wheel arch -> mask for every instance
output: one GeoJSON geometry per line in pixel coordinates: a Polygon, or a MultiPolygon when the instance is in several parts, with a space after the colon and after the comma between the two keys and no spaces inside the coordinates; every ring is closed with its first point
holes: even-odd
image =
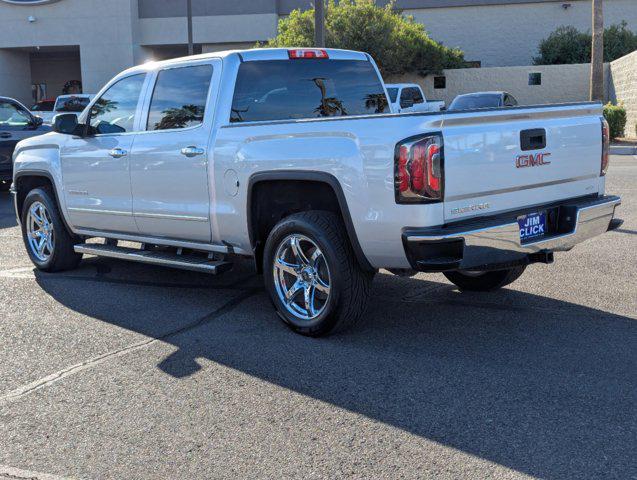
{"type": "Polygon", "coordinates": [[[68,232],[73,233],[64,215],[59,196],[54,179],[50,172],[43,170],[21,170],[15,173],[13,189],[15,192],[15,207],[18,220],[21,221],[22,211],[25,199],[29,192],[36,188],[49,187],[52,193],[54,201],[57,207],[65,227],[68,232]]]}
{"type": "MultiPolygon", "coordinates": [[[[267,234],[280,218],[272,217],[268,220],[260,219],[259,210],[262,205],[258,201],[268,189],[263,187],[277,188],[283,185],[294,185],[307,187],[311,185],[319,191],[330,192],[332,198],[320,198],[310,199],[310,205],[319,205],[318,209],[325,209],[336,212],[342,219],[345,226],[347,235],[360,267],[367,271],[375,271],[365,255],[359,242],[343,190],[337,178],[329,173],[314,171],[279,170],[254,173],[249,179],[246,204],[248,231],[250,244],[255,256],[257,270],[261,272],[263,249],[267,234]],[[320,208],[320,206],[326,206],[329,208],[320,208]]],[[[317,208],[298,208],[287,211],[284,206],[274,213],[284,213],[284,217],[290,214],[317,208]]]]}

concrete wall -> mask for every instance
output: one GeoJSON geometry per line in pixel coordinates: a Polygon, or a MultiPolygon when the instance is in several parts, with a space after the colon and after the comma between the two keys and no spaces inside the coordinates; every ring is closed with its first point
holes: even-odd
{"type": "MultiPolygon", "coordinates": [[[[432,38],[451,47],[460,47],[465,53],[466,60],[481,61],[483,67],[498,66],[530,65],[537,52],[538,43],[558,27],[564,25],[571,25],[583,31],[591,30],[591,1],[564,0],[555,2],[473,6],[404,10],[425,26],[432,38]],[[564,9],[562,4],[570,4],[570,8],[564,9]]],[[[637,0],[605,0],[604,5],[604,19],[606,26],[626,20],[632,30],[637,30],[637,0]]]]}
{"type": "Polygon", "coordinates": [[[614,103],[622,103],[627,111],[627,121],[625,133],[626,137],[637,137],[636,125],[637,123],[637,51],[632,53],[615,61],[610,64],[611,84],[609,91],[610,100],[614,103]]]}
{"type": "MultiPolygon", "coordinates": [[[[17,48],[41,46],[61,46],[76,45],[80,46],[82,80],[85,92],[93,93],[118,72],[135,64],[135,44],[133,36],[137,13],[137,0],[65,0],[53,3],[31,6],[9,4],[3,2],[0,6],[0,48],[17,48]],[[28,22],[28,16],[34,16],[35,22],[28,22]]],[[[28,74],[23,80],[30,90],[30,78],[28,74]]],[[[0,68],[5,69],[4,62],[0,68]]]]}
{"type": "MultiPolygon", "coordinates": [[[[224,15],[212,16],[197,16],[193,18],[193,42],[199,44],[250,42],[251,46],[258,41],[262,41],[276,36],[278,17],[275,13],[259,14],[224,15]]],[[[139,45],[162,45],[187,43],[187,21],[185,17],[160,17],[156,18],[139,18],[139,45]]]]}
{"type": "Polygon", "coordinates": [[[31,99],[31,83],[26,79],[30,79],[31,71],[30,60],[28,52],[24,51],[20,51],[0,49],[0,95],[15,98],[30,107],[31,99]]]}
{"type": "MultiPolygon", "coordinates": [[[[444,100],[448,106],[454,98],[460,94],[482,91],[506,91],[514,95],[521,104],[536,104],[586,101],[589,97],[589,88],[590,68],[589,64],[571,65],[480,68],[445,70],[442,75],[446,77],[446,89],[434,89],[434,76],[405,75],[386,79],[388,83],[410,82],[420,84],[428,98],[444,100]],[[529,83],[529,73],[542,73],[542,85],[529,85],[529,83]]],[[[606,64],[606,78],[609,78],[609,68],[606,64]]]]}
{"type": "Polygon", "coordinates": [[[81,70],[79,53],[70,52],[46,55],[30,54],[31,76],[31,83],[46,83],[47,89],[47,98],[54,98],[63,93],[63,88],[66,82],[70,80],[81,80],[81,70]]]}

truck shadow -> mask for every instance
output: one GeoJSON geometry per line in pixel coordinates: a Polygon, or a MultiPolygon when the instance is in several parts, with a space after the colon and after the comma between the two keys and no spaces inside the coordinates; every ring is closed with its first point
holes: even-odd
{"type": "Polygon", "coordinates": [[[59,303],[91,317],[168,342],[178,349],[157,366],[165,373],[181,379],[201,370],[198,359],[206,359],[352,412],[522,472],[544,478],[630,478],[634,475],[635,417],[637,402],[637,324],[634,319],[558,300],[507,289],[490,294],[461,294],[445,282],[378,275],[364,325],[350,333],[321,339],[309,339],[292,334],[279,322],[257,277],[250,276],[247,268],[216,278],[192,274],[181,276],[148,266],[119,278],[110,270],[129,268],[116,261],[88,260],[78,272],[55,276],[36,273],[37,283],[59,303]],[[117,298],[117,288],[152,287],[138,292],[152,302],[169,302],[168,287],[200,289],[209,296],[227,295],[227,305],[200,319],[186,319],[168,332],[160,319],[140,321],[135,315],[123,316],[108,308],[108,301],[86,302],[86,298],[104,299],[117,298]],[[78,284],[73,280],[85,278],[97,270],[97,276],[78,284]],[[153,281],[144,280],[150,271],[153,281]]]}

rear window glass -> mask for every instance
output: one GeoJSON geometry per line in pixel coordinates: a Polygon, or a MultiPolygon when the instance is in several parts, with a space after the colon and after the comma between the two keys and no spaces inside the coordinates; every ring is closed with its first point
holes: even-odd
{"type": "Polygon", "coordinates": [[[192,127],[202,123],[204,118],[207,97],[212,75],[212,65],[199,65],[164,70],[159,73],[150,106],[147,126],[147,130],[155,130],[176,129],[192,127]]]}
{"type": "Polygon", "coordinates": [[[459,97],[454,100],[448,110],[465,110],[485,108],[500,107],[500,95],[481,95],[479,96],[471,96],[459,97]]]}
{"type": "Polygon", "coordinates": [[[230,122],[262,121],[373,114],[389,111],[383,87],[372,64],[367,61],[343,60],[304,59],[298,60],[255,61],[242,63],[239,69],[230,118],[230,122]]]}
{"type": "Polygon", "coordinates": [[[55,110],[59,112],[82,112],[86,106],[90,103],[90,99],[87,97],[66,97],[68,98],[58,99],[56,105],[55,110]]]}

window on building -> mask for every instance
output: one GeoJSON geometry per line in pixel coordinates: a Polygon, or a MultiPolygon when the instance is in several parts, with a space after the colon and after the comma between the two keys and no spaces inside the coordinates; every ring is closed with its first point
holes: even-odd
{"type": "Polygon", "coordinates": [[[254,61],[242,63],[239,69],[235,90],[230,121],[235,122],[281,120],[353,115],[374,114],[389,111],[384,89],[372,64],[367,61],[343,60],[305,59],[296,61],[254,61]]]}
{"type": "Polygon", "coordinates": [[[538,72],[533,72],[535,73],[529,73],[528,85],[532,86],[537,86],[542,84],[542,74],[538,72]]]}
{"type": "Polygon", "coordinates": [[[434,76],[434,88],[437,89],[446,89],[446,76],[434,76]]]}
{"type": "Polygon", "coordinates": [[[213,69],[211,65],[198,65],[162,70],[158,75],[150,106],[147,124],[147,130],[155,130],[178,129],[191,127],[201,124],[204,118],[205,110],[213,69]]]}
{"type": "Polygon", "coordinates": [[[90,112],[90,124],[98,134],[107,134],[131,132],[133,129],[137,106],[146,74],[137,74],[121,79],[110,87],[92,106],[90,112]]]}

